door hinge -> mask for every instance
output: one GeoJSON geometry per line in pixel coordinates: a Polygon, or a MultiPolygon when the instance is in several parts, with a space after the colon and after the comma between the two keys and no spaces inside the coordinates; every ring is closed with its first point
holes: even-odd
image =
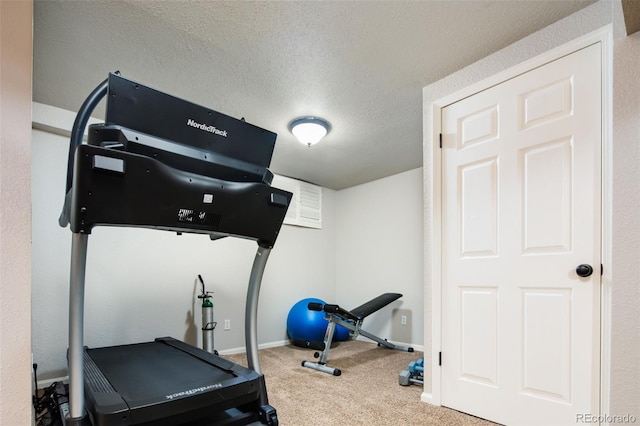
{"type": "Polygon", "coordinates": [[[602,277],[604,272],[603,265],[604,264],[601,264],[601,275],[602,277]]]}
{"type": "Polygon", "coordinates": [[[440,133],[439,136],[439,147],[442,148],[442,133],[440,133]]]}
{"type": "Polygon", "coordinates": [[[442,366],[442,352],[439,352],[439,364],[437,365],[442,366]]]}

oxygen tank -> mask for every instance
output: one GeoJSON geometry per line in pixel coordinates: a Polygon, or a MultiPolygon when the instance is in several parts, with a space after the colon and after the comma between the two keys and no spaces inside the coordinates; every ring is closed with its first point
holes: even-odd
{"type": "Polygon", "coordinates": [[[217,355],[218,353],[214,348],[214,331],[216,324],[214,321],[213,304],[211,300],[212,296],[212,292],[207,292],[205,289],[205,285],[201,275],[197,276],[202,285],[202,293],[197,297],[202,300],[202,334],[203,350],[217,355]]]}

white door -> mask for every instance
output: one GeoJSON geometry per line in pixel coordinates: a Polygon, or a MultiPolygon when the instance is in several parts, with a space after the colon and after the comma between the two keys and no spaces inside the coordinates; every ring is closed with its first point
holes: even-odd
{"type": "Polygon", "coordinates": [[[574,425],[583,415],[599,415],[600,255],[601,153],[601,46],[597,43],[443,108],[442,189],[442,405],[508,425],[574,425]],[[575,269],[582,264],[593,266],[593,275],[582,278],[575,269]]]}

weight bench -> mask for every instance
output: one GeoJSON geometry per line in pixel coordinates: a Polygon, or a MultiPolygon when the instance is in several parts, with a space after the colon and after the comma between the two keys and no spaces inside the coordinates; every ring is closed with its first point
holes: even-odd
{"type": "Polygon", "coordinates": [[[351,335],[355,338],[360,334],[378,343],[378,346],[382,346],[393,349],[409,352],[415,351],[412,347],[402,346],[393,344],[366,331],[361,329],[364,318],[381,309],[396,300],[403,296],[398,293],[385,293],[349,311],[346,310],[335,304],[309,303],[307,309],[315,311],[324,311],[325,317],[329,322],[325,334],[323,342],[310,342],[309,347],[322,351],[322,353],[316,352],[313,357],[319,358],[317,363],[306,361],[302,361],[302,366],[310,368],[337,376],[341,375],[340,369],[330,367],[326,365],[331,344],[335,330],[338,324],[350,330],[351,335]]]}

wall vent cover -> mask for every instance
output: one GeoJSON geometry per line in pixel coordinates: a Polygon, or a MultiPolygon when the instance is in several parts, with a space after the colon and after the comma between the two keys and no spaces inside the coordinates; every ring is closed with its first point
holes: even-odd
{"type": "Polygon", "coordinates": [[[291,202],[284,220],[284,224],[306,227],[322,229],[322,187],[298,180],[282,176],[275,175],[271,186],[294,193],[291,202]]]}

